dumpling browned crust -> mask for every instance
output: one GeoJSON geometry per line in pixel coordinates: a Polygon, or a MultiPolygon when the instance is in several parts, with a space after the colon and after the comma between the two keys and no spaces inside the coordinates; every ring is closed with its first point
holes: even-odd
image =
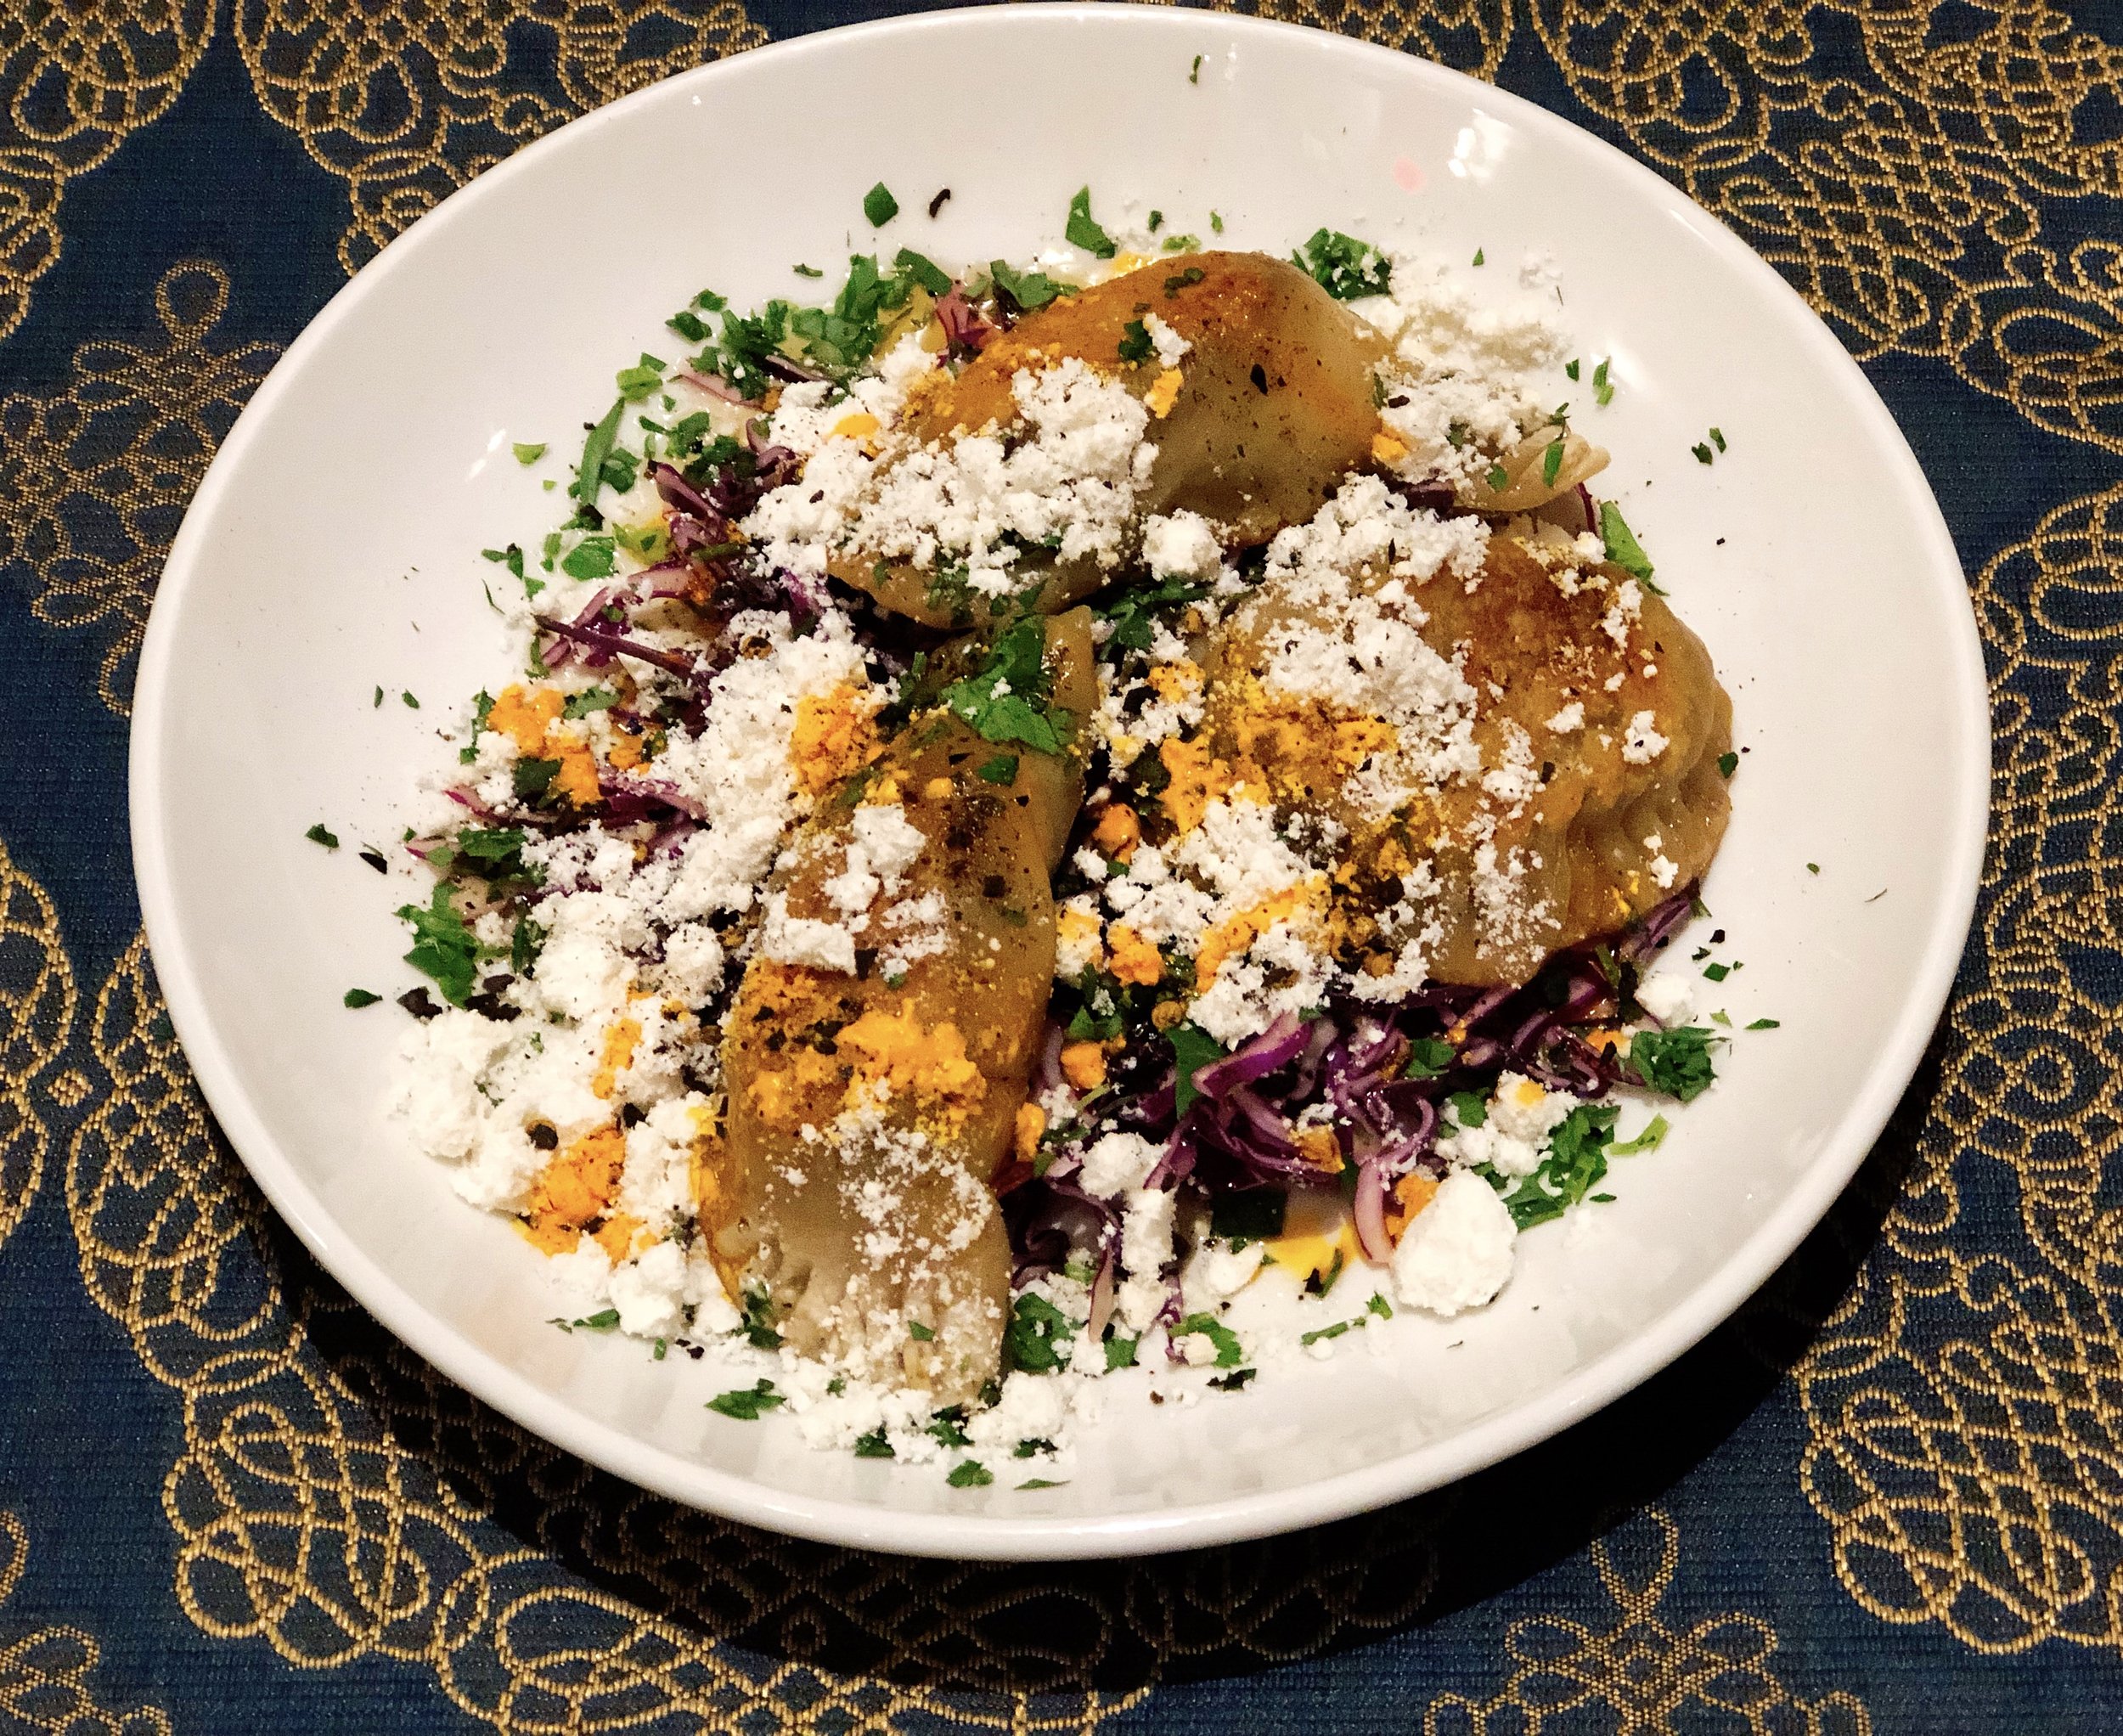
{"type": "MultiPolygon", "coordinates": [[[[955,377],[938,372],[910,400],[904,426],[915,443],[946,442],[984,431],[1009,431],[1021,418],[1013,380],[1073,357],[1119,380],[1151,410],[1146,435],[1157,449],[1146,486],[1136,496],[1137,519],[1185,509],[1212,521],[1226,547],[1250,547],[1311,515],[1348,471],[1367,461],[1377,426],[1371,370],[1382,347],[1348,310],[1296,267],[1264,255],[1216,252],[1157,262],[1048,304],[994,340],[955,377]],[[1148,315],[1161,321],[1191,347],[1170,367],[1145,348],[1140,324],[1148,315]]],[[[829,570],[896,612],[936,627],[953,625],[961,609],[936,590],[935,566],[885,561],[853,547],[836,555],[829,570]]],[[[1086,556],[1062,559],[1028,549],[1018,566],[1028,584],[1044,578],[1034,606],[1051,612],[1082,600],[1112,576],[1115,566],[1086,556]]]]}
{"type": "MultiPolygon", "coordinates": [[[[727,1136],[701,1196],[721,1203],[713,1247],[731,1293],[765,1291],[787,1342],[865,1378],[929,1390],[939,1404],[969,1401],[997,1373],[1011,1262],[989,1181],[1011,1149],[1050,991],[1056,931],[1050,881],[1081,801],[1082,757],[991,742],[947,710],[916,714],[868,776],[808,822],[770,894],[795,922],[845,922],[852,850],[866,813],[892,806],[920,835],[918,853],[897,872],[898,890],[875,898],[853,973],[762,957],[751,963],[725,1025],[724,1065],[729,1096],[727,1136]]],[[[1051,707],[1082,719],[1095,703],[1088,615],[1080,610],[1045,623],[1051,707]]]]}

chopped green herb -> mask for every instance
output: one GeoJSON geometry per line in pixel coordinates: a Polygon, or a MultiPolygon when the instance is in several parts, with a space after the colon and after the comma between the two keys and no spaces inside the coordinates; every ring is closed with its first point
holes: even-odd
{"type": "Polygon", "coordinates": [[[1654,1114],[1636,1136],[1625,1142],[1611,1145],[1608,1148],[1609,1156],[1630,1155],[1657,1148],[1670,1130],[1670,1124],[1663,1114],[1654,1114]]]}
{"type": "Polygon", "coordinates": [[[1609,499],[1600,503],[1600,531],[1607,559],[1639,579],[1649,583],[1655,570],[1617,505],[1609,499]]]}
{"type": "Polygon", "coordinates": [[[527,757],[515,761],[511,770],[512,792],[519,800],[536,805],[547,797],[553,781],[560,769],[561,761],[527,757]]]}
{"type": "Polygon", "coordinates": [[[1257,1376],[1257,1369],[1242,1367],[1221,1376],[1211,1378],[1207,1384],[1212,1389],[1227,1391],[1240,1390],[1257,1376]]]}
{"type": "Polygon", "coordinates": [[[1453,1045],[1444,1038],[1425,1038],[1414,1039],[1410,1045],[1410,1056],[1404,1075],[1411,1078],[1430,1078],[1443,1074],[1452,1065],[1457,1052],[1453,1045]]]}
{"type": "Polygon", "coordinates": [[[449,1004],[462,1007],[473,989],[477,963],[487,955],[456,910],[448,883],[437,882],[429,907],[409,905],[400,907],[396,915],[413,927],[416,943],[404,956],[405,961],[433,979],[449,1004]]]}
{"type": "Polygon", "coordinates": [[[744,1295],[741,1306],[741,1324],[737,1332],[755,1349],[771,1350],[779,1348],[783,1341],[780,1334],[773,1328],[774,1305],[769,1296],[763,1290],[747,1290],[744,1295]]]}
{"type": "Polygon", "coordinates": [[[420,702],[408,690],[402,690],[401,696],[402,702],[407,708],[416,710],[420,709],[420,702]]]}
{"type": "Polygon", "coordinates": [[[1574,381],[1579,380],[1580,375],[1580,361],[1575,358],[1566,364],[1564,370],[1568,378],[1574,381]]]}
{"type": "Polygon", "coordinates": [[[1210,222],[1212,232],[1221,234],[1225,228],[1224,221],[1219,212],[1212,211],[1210,214],[1210,222]]]}
{"type": "Polygon", "coordinates": [[[960,1463],[949,1473],[946,1480],[949,1485],[957,1488],[982,1487],[993,1484],[993,1474],[977,1461],[969,1459],[960,1463]]]}
{"type": "Polygon", "coordinates": [[[619,696],[615,690],[600,686],[594,686],[568,696],[563,708],[563,717],[569,719],[578,719],[617,705],[619,696]]]}
{"type": "Polygon", "coordinates": [[[1805,865],[1809,873],[1816,876],[1821,872],[1819,864],[1809,862],[1805,865]]]}
{"type": "Polygon", "coordinates": [[[999,634],[977,674],[947,686],[941,696],[942,703],[991,743],[1020,742],[1037,751],[1057,755],[1064,752],[1075,722],[1068,713],[1044,704],[1051,681],[1045,667],[1045,629],[1041,617],[1028,616],[999,634]]]}
{"type": "Polygon", "coordinates": [[[1005,1367],[1032,1372],[1050,1372],[1062,1367],[1065,1360],[1060,1349],[1073,1334],[1076,1327],[1067,1316],[1045,1298],[1028,1290],[1016,1298],[1004,1334],[1003,1356],[1005,1367]]]}
{"type": "Polygon", "coordinates": [[[1034,270],[1018,273],[1001,260],[991,262],[990,276],[994,286],[1024,311],[1032,312],[1045,306],[1061,296],[1071,292],[1067,287],[1034,270]]]}
{"type": "Polygon", "coordinates": [[[1056,1444],[1050,1440],[1039,1437],[1033,1437],[1019,1440],[1012,1449],[1012,1457],[1020,1459],[1028,1459],[1043,1452],[1051,1454],[1056,1451],[1056,1444]]]}
{"type": "Polygon", "coordinates": [[[1632,1076],[1647,1088],[1688,1102],[1709,1087],[1715,1076],[1709,1046],[1715,1034],[1703,1028],[1689,1026],[1658,1031],[1642,1030],[1632,1036],[1626,1064],[1632,1076]]]}
{"type": "Polygon", "coordinates": [[[1690,450],[1700,464],[1708,465],[1713,463],[1715,455],[1709,444],[1699,442],[1691,447],[1690,450]]]}
{"type": "Polygon", "coordinates": [[[1732,1022],[1728,1015],[1724,1011],[1720,1010],[1711,1013],[1710,1017],[1715,1023],[1729,1029],[1732,1026],[1732,1022]]]}
{"type": "Polygon", "coordinates": [[[791,269],[795,274],[810,279],[822,279],[825,274],[822,268],[799,262],[792,266],[791,269]]]}
{"type": "Polygon", "coordinates": [[[1389,293],[1392,262],[1372,245],[1324,227],[1316,231],[1298,251],[1292,254],[1292,262],[1312,276],[1335,299],[1346,301],[1389,293]]]}
{"type": "Polygon", "coordinates": [[[895,257],[895,268],[902,274],[909,277],[933,296],[940,297],[949,293],[952,281],[948,274],[925,256],[910,249],[902,247],[895,257]]]}
{"type": "Polygon", "coordinates": [[[1740,758],[1737,752],[1729,751],[1718,756],[1715,764],[1721,776],[1730,779],[1737,769],[1740,758]]]}
{"type": "Polygon", "coordinates": [[[1161,210],[1153,208],[1149,213],[1146,225],[1147,232],[1154,235],[1162,227],[1164,221],[1164,215],[1161,210]]]}
{"type": "Polygon", "coordinates": [[[1133,365],[1148,360],[1153,351],[1153,342],[1142,318],[1135,318],[1127,322],[1117,347],[1120,360],[1133,365]]]}
{"type": "Polygon", "coordinates": [[[960,1404],[940,1408],[933,1413],[924,1431],[946,1446],[965,1446],[971,1444],[963,1427],[966,1418],[965,1407],[960,1404]]]}
{"type": "Polygon", "coordinates": [[[1564,442],[1559,439],[1551,442],[1544,453],[1542,471],[1544,486],[1553,487],[1559,474],[1564,455],[1564,442]]]}
{"type": "Polygon", "coordinates": [[[918,1342],[932,1342],[936,1337],[935,1331],[919,1321],[909,1320],[906,1324],[909,1336],[918,1342]]]}
{"type": "Polygon", "coordinates": [[[1705,967],[1702,973],[1705,978],[1714,982],[1723,982],[1730,973],[1729,967],[1723,964],[1714,962],[1705,967]]]}
{"type": "Polygon", "coordinates": [[[1190,84],[1198,85],[1200,70],[1205,56],[1197,53],[1194,57],[1189,76],[1190,84]]]}
{"type": "Polygon", "coordinates": [[[372,708],[380,708],[385,697],[385,690],[379,685],[374,687],[372,702],[372,708]]]}
{"type": "Polygon", "coordinates": [[[340,845],[340,841],[336,836],[327,829],[324,823],[318,822],[308,829],[304,835],[308,840],[321,845],[329,850],[336,850],[340,845]]]}
{"type": "Polygon", "coordinates": [[[1744,1029],[1750,1031],[1773,1029],[1781,1028],[1781,1022],[1777,1019],[1763,1017],[1756,1019],[1749,1023],[1744,1029]]]}
{"type": "Polygon", "coordinates": [[[1015,1486],[1018,1491],[1034,1491],[1067,1486],[1066,1482],[1040,1478],[1033,1478],[1026,1480],[1015,1486]]]}
{"type": "Polygon", "coordinates": [[[547,442],[515,442],[512,446],[513,455],[520,465],[527,466],[537,462],[548,450],[547,442]]]}
{"type": "Polygon", "coordinates": [[[1478,247],[1473,259],[1473,265],[1477,268],[1482,267],[1484,263],[1484,251],[1478,247]]]}
{"type": "Polygon", "coordinates": [[[1382,1319],[1392,1319],[1394,1313],[1391,1305],[1382,1294],[1374,1294],[1366,1303],[1367,1312],[1382,1319]]]}
{"type": "Polygon", "coordinates": [[[652,1354],[654,1361],[661,1361],[667,1359],[668,1345],[668,1340],[662,1336],[654,1340],[652,1354]]]}
{"type": "Polygon", "coordinates": [[[1300,1343],[1307,1347],[1317,1342],[1335,1339],[1346,1333],[1356,1322],[1350,1321],[1342,1321],[1324,1327],[1301,1334],[1300,1343]]]}
{"type": "MultiPolygon", "coordinates": [[[[1607,1147],[1619,1110],[1613,1105],[1585,1104],[1575,1108],[1551,1133],[1549,1151],[1539,1167],[1504,1195],[1504,1202],[1521,1231],[1562,1217],[1569,1207],[1581,1201],[1607,1172],[1607,1147]]],[[[1509,1179],[1489,1171],[1489,1180],[1503,1192],[1509,1179]]]]}
{"type": "Polygon", "coordinates": [[[881,1425],[856,1439],[853,1450],[855,1457],[862,1458],[896,1458],[896,1452],[887,1436],[885,1429],[881,1425]]]}
{"type": "Polygon", "coordinates": [[[1106,1370],[1110,1372],[1135,1365],[1139,1339],[1113,1336],[1106,1339],[1103,1345],[1106,1370]]]}
{"type": "Polygon", "coordinates": [[[382,999],[380,995],[363,989],[355,988],[346,990],[343,997],[343,1005],[349,1008],[363,1008],[377,1003],[382,999]]]}
{"type": "Polygon", "coordinates": [[[617,399],[605,416],[590,430],[570,493],[583,505],[593,504],[603,482],[605,460],[611,456],[626,401],[623,397],[617,399]]]}
{"type": "Polygon", "coordinates": [[[1223,1057],[1225,1051],[1214,1038],[1190,1022],[1174,1024],[1166,1034],[1175,1058],[1175,1110],[1183,1115],[1201,1094],[1195,1078],[1200,1069],[1223,1057]]]}
{"type": "MultiPolygon", "coordinates": [[[[1199,236],[1192,234],[1174,234],[1165,238],[1162,245],[1162,251],[1168,253],[1180,253],[1199,251],[1202,245],[1199,236]]],[[[1168,288],[1168,296],[1173,292],[1168,288]]]]}
{"type": "Polygon", "coordinates": [[[1006,786],[1015,783],[1020,763],[1019,755],[999,755],[977,768],[977,775],[983,782],[1006,786]]]}
{"type": "MultiPolygon", "coordinates": [[[[1179,273],[1168,276],[1164,280],[1164,293],[1167,299],[1173,299],[1184,289],[1204,280],[1207,273],[1200,267],[1188,267],[1179,273]]],[[[1171,249],[1172,244],[1169,240],[1167,244],[1168,251],[1171,249]]]]}
{"type": "Polygon", "coordinates": [[[1117,245],[1104,229],[1091,217],[1090,191],[1087,184],[1070,201],[1064,234],[1067,240],[1073,245],[1083,248],[1101,259],[1112,259],[1118,251],[1117,245]]]}
{"type": "Polygon", "coordinates": [[[666,323],[668,327],[690,342],[697,343],[704,341],[710,335],[709,326],[687,308],[672,316],[666,323]]]}
{"type": "Polygon", "coordinates": [[[1194,1314],[1183,1320],[1173,1335],[1176,1339],[1199,1334],[1208,1339],[1217,1350],[1214,1365],[1219,1368],[1235,1368],[1243,1359],[1242,1345],[1236,1334],[1214,1316],[1207,1314],[1194,1314]]]}
{"type": "Polygon", "coordinates": [[[741,1389],[724,1392],[707,1402],[707,1408],[737,1420],[757,1420],[764,1412],[786,1403],[786,1396],[776,1390],[771,1380],[763,1378],[749,1389],[741,1389]]]}
{"type": "Polygon", "coordinates": [[[620,1316],[617,1309],[608,1307],[588,1316],[570,1321],[555,1318],[548,1322],[558,1326],[565,1332],[572,1333],[574,1330],[582,1329],[603,1332],[611,1330],[619,1324],[620,1316]]]}
{"type": "Polygon", "coordinates": [[[1614,394],[1614,387],[1609,379],[1610,358],[1602,360],[1596,367],[1592,377],[1596,403],[1603,407],[1610,403],[1614,394]]]}
{"type": "Polygon", "coordinates": [[[862,207],[865,217],[872,228],[881,228],[897,216],[900,208],[898,200],[881,180],[863,198],[862,207]]]}
{"type": "Polygon", "coordinates": [[[1722,454],[1728,450],[1727,442],[1719,428],[1713,426],[1709,431],[1711,441],[1719,453],[1722,454]]]}
{"type": "Polygon", "coordinates": [[[1509,480],[1508,471],[1501,463],[1492,464],[1486,474],[1486,480],[1492,491],[1500,492],[1504,489],[1509,480]]]}
{"type": "Polygon", "coordinates": [[[580,581],[610,577],[615,570],[615,538],[609,535],[584,536],[560,561],[561,570],[580,581]]]}
{"type": "Polygon", "coordinates": [[[1452,1109],[1459,1126],[1465,1128],[1480,1128],[1485,1124],[1487,1111],[1487,1100],[1480,1091],[1467,1091],[1451,1094],[1446,1100],[1452,1109]]]}
{"type": "Polygon", "coordinates": [[[510,952],[511,968],[518,975],[527,975],[536,962],[546,938],[548,930],[525,916],[519,916],[512,932],[510,952]]]}

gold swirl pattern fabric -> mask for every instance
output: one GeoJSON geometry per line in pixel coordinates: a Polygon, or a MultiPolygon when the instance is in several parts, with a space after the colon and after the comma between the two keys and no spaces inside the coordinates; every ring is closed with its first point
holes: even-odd
{"type": "Polygon", "coordinates": [[[1826,1228],[1732,1327],[1627,1401],[1519,1461],[1388,1513],[1288,1538],[1151,1562],[1029,1569],[896,1560],[788,1542],[679,1509],[589,1469],[481,1407],[381,1333],[292,1243],[218,1139],[156,995],[122,863],[122,727],[143,623],[177,519],[234,416],[323,292],[278,255],[356,268],[446,194],[566,119],[682,66],[882,8],[859,0],[117,1],[24,0],[0,15],[0,638],[13,700],[0,721],[0,1727],[80,1732],[249,1729],[900,1733],[1420,1729],[1428,1736],[1743,1731],[1807,1736],[2123,1728],[2123,1113],[2117,1103],[2123,958],[2115,895],[2123,709],[2123,20],[2055,0],[1826,0],[1802,8],[1687,0],[1214,0],[1218,7],[1345,31],[1494,79],[1606,134],[1686,188],[1769,257],[1866,364],[1931,471],[1966,558],[1994,677],[1996,806],[1980,917],[1946,1023],[1880,1151],[1826,1228]],[[177,194],[206,161],[225,200],[177,194]]]}

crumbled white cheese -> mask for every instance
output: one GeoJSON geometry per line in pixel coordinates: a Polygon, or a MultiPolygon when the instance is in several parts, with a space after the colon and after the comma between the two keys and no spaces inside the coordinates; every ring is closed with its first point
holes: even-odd
{"type": "Polygon", "coordinates": [[[1394,1254],[1392,1271],[1396,1295],[1401,1303],[1447,1316],[1487,1304],[1502,1288],[1511,1275],[1517,1231],[1510,1210],[1486,1180],[1467,1170],[1449,1174],[1425,1208],[1409,1223],[1394,1254]]]}
{"type": "Polygon", "coordinates": [[[1657,972],[1641,979],[1635,994],[1640,1006],[1664,1025],[1686,1017],[1692,1007],[1694,989],[1692,975],[1676,967],[1657,972]]]}
{"type": "Polygon", "coordinates": [[[1669,739],[1657,730],[1655,713],[1648,708],[1636,712],[1630,719],[1621,752],[1625,761],[1630,764],[1647,764],[1661,754],[1669,744],[1669,739]]]}

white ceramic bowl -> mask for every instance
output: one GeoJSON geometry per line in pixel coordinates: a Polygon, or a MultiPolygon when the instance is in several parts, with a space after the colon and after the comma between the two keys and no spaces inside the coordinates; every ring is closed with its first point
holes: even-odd
{"type": "Polygon", "coordinates": [[[1094,1555],[1193,1546],[1326,1520],[1439,1485],[1543,1439],[1647,1378],[1724,1318],[1792,1249],[1855,1171],[1912,1073],[1943,1002],[1970,917],[1985,830],[1988,741],[1983,663],[1961,572],[1925,477],[1859,369],[1776,273],[1681,193],[1599,141],[1526,103],[1428,64],[1336,36],[1199,13],[1090,6],[938,14],[808,37],[678,77],[590,116],[514,156],[424,219],[350,283],[288,351],[225,442],[175,543],[146,636],[131,752],[133,842],[147,927],[172,1016],[210,1103],[266,1193],[324,1265],[395,1333],[472,1392],[567,1449],[673,1497],[764,1526],[853,1545],[970,1558],[1094,1555]],[[951,259],[1022,256],[1056,245],[1068,196],[1087,181],[1105,212],[1132,198],[1232,245],[1285,251],[1322,223],[1510,269],[1534,246],[1557,259],[1584,356],[1614,356],[1613,408],[1582,415],[1618,458],[1602,489],[1617,493],[1729,684],[1748,756],[1708,897],[1747,966],[1721,992],[1737,1021],[1774,1016],[1782,1029],[1746,1037],[1661,1151],[1618,1165],[1615,1204],[1523,1238],[1512,1284],[1478,1317],[1393,1322],[1382,1357],[1343,1354],[1213,1404],[1157,1409],[1118,1389],[1067,1487],[953,1491],[935,1474],[800,1450],[784,1421],[737,1424],[702,1409],[716,1375],[628,1343],[555,1333],[538,1255],[387,1136],[380,1111],[397,1010],[343,1011],[347,985],[406,986],[391,906],[418,889],[360,866],[352,845],[397,837],[394,808],[442,749],[432,731],[503,664],[478,549],[538,534],[557,515],[507,442],[574,440],[622,365],[704,284],[746,302],[802,289],[787,268],[869,244],[859,196],[881,177],[907,207],[881,240],[951,259]],[[1715,422],[1732,450],[1705,469],[1688,452],[1715,422]],[[329,856],[301,836],[323,818],[350,846],[329,856]]]}

